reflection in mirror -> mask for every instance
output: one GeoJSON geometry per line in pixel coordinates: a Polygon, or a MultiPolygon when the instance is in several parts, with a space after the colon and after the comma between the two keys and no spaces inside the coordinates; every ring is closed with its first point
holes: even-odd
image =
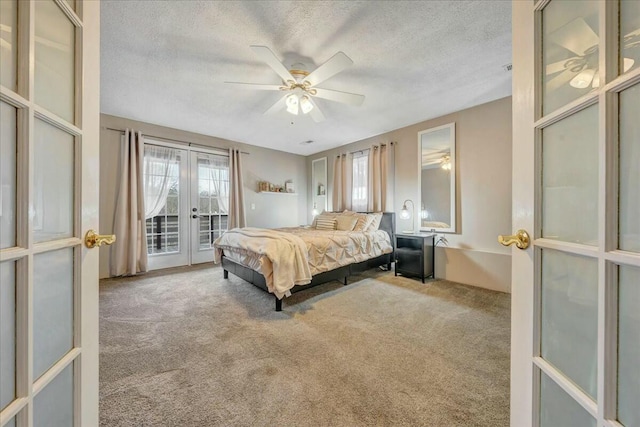
{"type": "Polygon", "coordinates": [[[312,160],[312,217],[314,217],[323,211],[327,209],[327,157],[312,160]]]}
{"type": "Polygon", "coordinates": [[[455,180],[456,173],[455,148],[455,122],[446,125],[419,132],[418,139],[421,155],[421,194],[420,229],[426,231],[434,230],[438,232],[456,232],[456,213],[455,180]]]}

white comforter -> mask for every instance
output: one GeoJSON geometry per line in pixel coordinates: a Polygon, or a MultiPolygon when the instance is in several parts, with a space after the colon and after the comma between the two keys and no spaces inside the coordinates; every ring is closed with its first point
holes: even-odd
{"type": "Polygon", "coordinates": [[[372,232],[334,231],[323,231],[310,228],[287,228],[279,230],[272,230],[251,228],[229,230],[215,242],[215,263],[220,262],[223,250],[225,256],[264,275],[268,289],[281,299],[294,285],[310,283],[310,276],[376,257],[393,251],[390,238],[387,232],[380,230],[372,232]],[[279,238],[282,242],[275,242],[279,238]]]}
{"type": "Polygon", "coordinates": [[[301,238],[290,233],[274,230],[255,228],[235,228],[226,232],[214,242],[214,263],[220,263],[223,250],[227,250],[235,252],[248,252],[247,255],[258,256],[260,271],[265,277],[268,289],[279,298],[289,294],[289,290],[295,285],[303,285],[311,282],[311,273],[308,261],[306,244],[301,238]]]}

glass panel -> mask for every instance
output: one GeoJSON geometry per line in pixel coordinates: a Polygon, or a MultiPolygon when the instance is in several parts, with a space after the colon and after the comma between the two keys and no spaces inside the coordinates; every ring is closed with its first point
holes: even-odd
{"type": "Polygon", "coordinates": [[[543,249],[542,256],[541,297],[541,349],[542,357],[555,366],[592,397],[596,398],[597,386],[596,370],[597,364],[597,287],[598,269],[596,260],[552,250],[543,249]]]}
{"type": "Polygon", "coordinates": [[[7,427],[16,427],[16,419],[14,416],[12,419],[8,421],[8,423],[4,426],[7,427]]]}
{"type": "Polygon", "coordinates": [[[621,49],[620,74],[625,73],[640,66],[640,2],[636,0],[621,0],[620,5],[620,41],[621,49]]]}
{"type": "Polygon", "coordinates": [[[74,99],[75,89],[74,68],[75,58],[74,49],[75,27],[58,6],[51,0],[35,2],[35,102],[70,122],[74,122],[74,99]]]}
{"type": "Polygon", "coordinates": [[[627,251],[640,252],[640,192],[637,187],[640,182],[640,135],[640,123],[638,119],[640,115],[640,85],[636,85],[620,93],[620,150],[619,154],[620,170],[619,193],[619,248],[627,251]]]}
{"type": "Polygon", "coordinates": [[[15,385],[16,373],[16,299],[15,262],[4,262],[0,264],[0,411],[15,399],[16,395],[15,385]]]}
{"type": "Polygon", "coordinates": [[[67,133],[40,120],[35,120],[34,207],[33,216],[34,238],[35,242],[48,241],[73,236],[74,168],[74,137],[67,133]]]}
{"type": "Polygon", "coordinates": [[[73,378],[73,363],[68,366],[59,374],[39,393],[34,397],[33,416],[33,423],[34,427],[41,427],[59,426],[70,427],[74,425],[74,401],[73,378]]]}
{"type": "Polygon", "coordinates": [[[15,91],[17,86],[16,74],[17,64],[17,0],[2,0],[0,3],[0,84],[10,89],[15,91]]]}
{"type": "Polygon", "coordinates": [[[69,248],[35,255],[34,260],[34,284],[33,295],[34,317],[33,337],[34,343],[34,378],[38,378],[50,367],[68,352],[73,345],[73,249],[69,248]]]}
{"type": "Polygon", "coordinates": [[[540,409],[540,427],[579,427],[596,426],[596,421],[586,410],[545,374],[541,372],[540,409]]]}
{"type": "Polygon", "coordinates": [[[618,418],[624,426],[640,426],[640,374],[638,363],[640,359],[640,309],[640,268],[625,266],[619,266],[619,297],[618,366],[618,418]]]}
{"type": "Polygon", "coordinates": [[[542,185],[543,189],[542,216],[542,237],[597,246],[598,189],[598,106],[592,106],[582,111],[543,129],[542,156],[542,185]]]}
{"type": "Polygon", "coordinates": [[[17,109],[10,105],[2,102],[0,104],[0,120],[2,124],[0,127],[0,151],[2,154],[0,157],[0,248],[12,247],[16,245],[16,127],[17,109]]]}
{"type": "Polygon", "coordinates": [[[543,54],[543,115],[547,114],[591,91],[599,86],[598,59],[598,3],[594,1],[555,0],[543,9],[542,17],[543,23],[543,38],[542,42],[543,54]]]}

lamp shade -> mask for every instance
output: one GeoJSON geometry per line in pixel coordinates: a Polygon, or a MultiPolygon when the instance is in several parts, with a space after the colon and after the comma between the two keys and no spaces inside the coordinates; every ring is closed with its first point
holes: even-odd
{"type": "Polygon", "coordinates": [[[294,115],[297,115],[299,110],[299,100],[297,95],[295,94],[291,94],[286,98],[287,112],[288,112],[294,115]]]}
{"type": "Polygon", "coordinates": [[[307,114],[308,113],[314,108],[313,105],[308,96],[304,95],[300,100],[300,110],[301,108],[303,114],[307,114]]]}
{"type": "Polygon", "coordinates": [[[400,218],[405,219],[409,219],[411,218],[411,214],[407,208],[406,205],[404,205],[400,213],[400,218]]]}

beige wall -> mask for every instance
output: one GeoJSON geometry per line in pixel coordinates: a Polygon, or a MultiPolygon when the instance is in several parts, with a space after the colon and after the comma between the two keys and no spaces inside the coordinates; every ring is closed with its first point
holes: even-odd
{"type": "MultiPolygon", "coordinates": [[[[329,198],[333,179],[333,161],[337,154],[366,148],[375,143],[395,141],[395,186],[392,208],[396,213],[400,212],[403,200],[412,199],[419,207],[420,195],[420,173],[417,135],[419,131],[454,122],[456,123],[457,196],[457,233],[444,235],[449,242],[447,247],[438,247],[436,254],[436,275],[440,278],[506,292],[510,291],[511,274],[510,249],[499,245],[496,239],[498,234],[511,233],[511,144],[512,140],[511,113],[511,96],[502,99],[416,124],[308,157],[307,164],[309,172],[312,159],[328,156],[329,183],[328,188],[329,198]]],[[[403,220],[396,215],[397,230],[411,228],[410,220],[403,220]]],[[[414,217],[415,227],[419,226],[418,220],[414,217]]]]}
{"type": "MultiPolygon", "coordinates": [[[[217,138],[102,114],[101,119],[100,144],[100,231],[103,235],[112,233],[118,177],[118,167],[120,155],[120,143],[121,133],[106,128],[124,129],[131,128],[148,135],[173,139],[208,146],[222,148],[236,147],[251,154],[243,156],[243,176],[244,180],[246,217],[248,226],[269,228],[300,225],[305,223],[307,218],[307,164],[303,156],[283,152],[217,138]],[[293,180],[297,196],[264,194],[256,193],[257,183],[261,180],[283,185],[286,180],[293,180]],[[255,210],[250,209],[253,203],[255,210]]],[[[102,248],[100,255],[100,278],[109,277],[109,248],[102,248]]]]}

